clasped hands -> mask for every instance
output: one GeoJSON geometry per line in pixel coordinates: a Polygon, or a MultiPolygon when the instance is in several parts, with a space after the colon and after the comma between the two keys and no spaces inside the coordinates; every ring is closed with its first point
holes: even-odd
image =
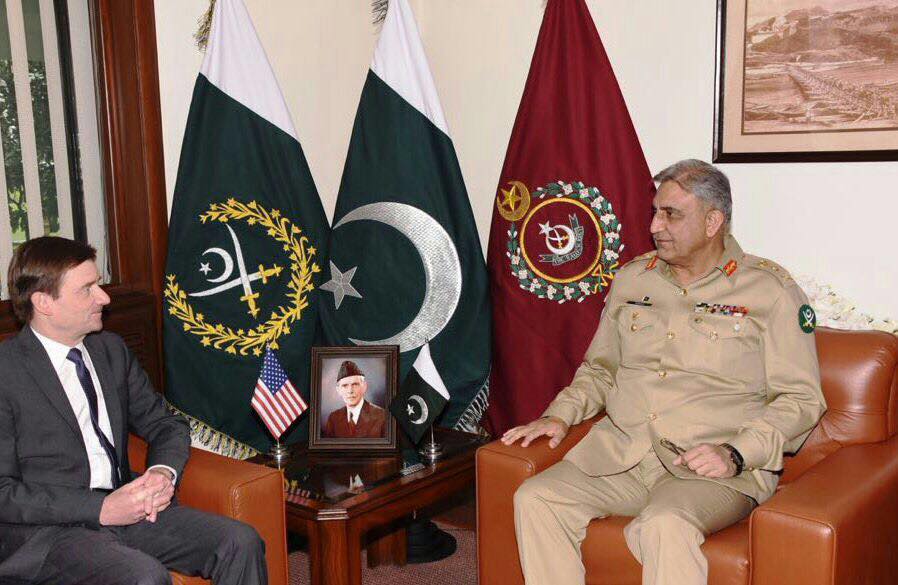
{"type": "MultiPolygon", "coordinates": [[[[735,476],[736,466],[731,459],[730,453],[725,447],[708,443],[702,443],[680,454],[673,460],[673,464],[687,467],[700,476],[711,478],[729,478],[735,476]]],[[[535,420],[525,425],[515,427],[507,431],[501,438],[503,444],[510,445],[522,438],[521,447],[527,447],[535,439],[542,436],[549,436],[549,448],[556,448],[567,434],[569,429],[568,424],[556,417],[544,417],[535,420]]]]}
{"type": "Polygon", "coordinates": [[[174,493],[174,486],[170,472],[163,468],[151,468],[144,474],[107,495],[103,502],[100,514],[100,525],[108,525],[121,526],[134,524],[144,519],[150,522],[155,522],[158,514],[167,508],[171,503],[174,493]]]}

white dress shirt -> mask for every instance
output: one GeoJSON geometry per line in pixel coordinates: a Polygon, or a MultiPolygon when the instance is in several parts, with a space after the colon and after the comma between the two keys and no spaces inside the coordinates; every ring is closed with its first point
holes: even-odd
{"type": "Polygon", "coordinates": [[[365,402],[363,398],[355,407],[347,407],[347,418],[348,422],[358,424],[360,413],[365,402]]]}
{"type": "MultiPolygon", "coordinates": [[[[86,394],[77,375],[76,366],[67,357],[72,348],[42,335],[33,329],[32,331],[45,349],[72,408],[79,426],[87,452],[90,470],[90,488],[112,489],[112,474],[111,463],[97,436],[91,421],[90,410],[86,394]]],[[[101,385],[87,349],[82,342],[74,347],[80,350],[97,394],[98,425],[106,437],[114,447],[115,443],[101,385]]],[[[169,470],[175,479],[177,475],[173,468],[163,465],[155,465],[169,470]]]]}

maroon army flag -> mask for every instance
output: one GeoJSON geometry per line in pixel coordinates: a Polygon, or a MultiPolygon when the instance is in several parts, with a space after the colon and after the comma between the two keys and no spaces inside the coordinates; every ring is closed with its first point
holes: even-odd
{"type": "Polygon", "coordinates": [[[560,389],[569,383],[597,327],[605,296],[619,265],[652,248],[649,227],[654,186],[620,89],[584,0],[549,0],[545,13],[496,192],[488,252],[493,311],[493,358],[488,423],[495,434],[538,417],[560,389]]]}

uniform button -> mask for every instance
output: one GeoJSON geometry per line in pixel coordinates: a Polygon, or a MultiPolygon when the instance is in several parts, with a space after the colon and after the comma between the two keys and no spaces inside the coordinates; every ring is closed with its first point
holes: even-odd
{"type": "Polygon", "coordinates": [[[639,315],[639,313],[634,311],[632,314],[632,319],[634,320],[638,319],[639,315]]]}
{"type": "Polygon", "coordinates": [[[684,288],[683,287],[680,291],[680,293],[682,296],[686,296],[687,294],[687,290],[684,288]]]}
{"type": "Polygon", "coordinates": [[[710,338],[715,341],[718,340],[719,336],[717,332],[716,331],[712,331],[710,334],[710,338]]]}
{"type": "Polygon", "coordinates": [[[702,317],[695,317],[694,320],[695,323],[702,323],[703,321],[702,317]]]}
{"type": "Polygon", "coordinates": [[[738,332],[739,331],[741,330],[741,324],[737,323],[734,326],[734,331],[738,332]]]}
{"type": "Polygon", "coordinates": [[[675,337],[675,332],[671,331],[667,332],[667,339],[670,340],[674,339],[675,337]]]}
{"type": "Polygon", "coordinates": [[[634,332],[637,331],[638,328],[636,324],[632,324],[630,328],[630,330],[634,332]]]}
{"type": "Polygon", "coordinates": [[[667,373],[665,370],[659,370],[658,373],[659,378],[663,378],[662,379],[666,377],[667,373]]]}
{"type": "Polygon", "coordinates": [[[651,421],[653,421],[657,419],[657,415],[654,413],[650,413],[647,418],[651,421]]]}

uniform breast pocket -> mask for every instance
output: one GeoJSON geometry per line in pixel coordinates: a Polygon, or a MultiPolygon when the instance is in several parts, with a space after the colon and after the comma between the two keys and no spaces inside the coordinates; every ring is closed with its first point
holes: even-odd
{"type": "Polygon", "coordinates": [[[720,315],[698,315],[692,316],[689,323],[690,341],[687,361],[692,369],[709,374],[732,378],[748,382],[762,379],[764,374],[760,343],[760,331],[753,321],[746,318],[720,315]]]}
{"type": "Polygon", "coordinates": [[[664,326],[661,316],[653,310],[646,307],[636,306],[622,306],[618,311],[617,315],[621,352],[621,366],[646,366],[659,360],[664,326]]]}

